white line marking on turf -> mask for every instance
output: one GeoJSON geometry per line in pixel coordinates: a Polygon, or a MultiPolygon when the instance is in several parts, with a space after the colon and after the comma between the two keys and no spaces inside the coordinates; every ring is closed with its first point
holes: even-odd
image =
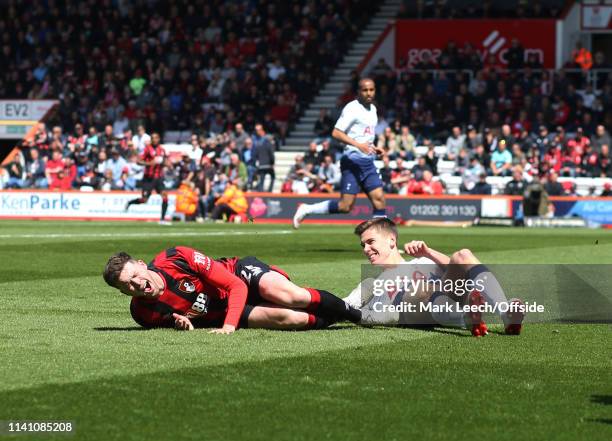
{"type": "Polygon", "coordinates": [[[34,239],[39,238],[43,239],[50,238],[107,238],[152,237],[210,236],[241,235],[277,235],[292,234],[293,232],[289,230],[281,230],[279,231],[264,231],[260,232],[236,231],[218,231],[212,232],[208,231],[197,232],[193,231],[175,232],[154,232],[154,231],[139,233],[75,233],[77,234],[63,233],[35,234],[0,234],[0,239],[6,239],[23,238],[34,239]]]}

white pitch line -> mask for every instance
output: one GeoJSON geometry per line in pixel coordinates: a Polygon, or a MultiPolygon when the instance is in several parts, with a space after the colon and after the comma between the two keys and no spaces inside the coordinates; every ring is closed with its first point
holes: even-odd
{"type": "Polygon", "coordinates": [[[247,232],[243,231],[222,231],[208,232],[204,231],[200,232],[189,231],[181,232],[152,232],[134,233],[80,233],[76,234],[64,233],[38,234],[0,234],[0,239],[8,239],[21,238],[34,239],[38,238],[42,239],[53,238],[101,238],[158,237],[204,236],[247,235],[277,235],[292,234],[291,230],[282,230],[278,231],[247,232]]]}

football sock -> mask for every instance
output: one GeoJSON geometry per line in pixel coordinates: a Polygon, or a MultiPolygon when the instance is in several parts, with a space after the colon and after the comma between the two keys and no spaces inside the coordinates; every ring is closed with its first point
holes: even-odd
{"type": "Polygon", "coordinates": [[[167,211],[168,205],[168,197],[166,196],[167,197],[163,197],[162,201],[161,212],[161,220],[164,220],[167,211]]]}
{"type": "MultiPolygon", "coordinates": [[[[496,278],[484,264],[478,264],[471,268],[467,273],[467,277],[475,282],[477,286],[484,286],[482,293],[488,304],[495,305],[502,303],[506,303],[508,300],[501,286],[496,278]]],[[[502,314],[498,309],[497,314],[503,319],[505,319],[505,314],[502,314]]]]}
{"type": "Polygon", "coordinates": [[[130,200],[127,204],[128,207],[134,204],[141,204],[143,203],[143,199],[141,198],[138,198],[130,200]]]}
{"type": "Polygon", "coordinates": [[[312,314],[308,314],[308,323],[305,329],[324,329],[328,327],[334,323],[332,320],[325,318],[312,314]]]}
{"type": "Polygon", "coordinates": [[[374,209],[373,212],[373,218],[382,218],[387,217],[386,214],[386,209],[374,209]]]}
{"type": "Polygon", "coordinates": [[[340,212],[338,206],[339,204],[337,200],[331,200],[327,202],[329,202],[328,209],[328,213],[333,214],[338,213],[340,212]]]}
{"type": "Polygon", "coordinates": [[[325,201],[313,204],[306,204],[307,212],[309,214],[326,214],[330,213],[329,206],[331,201],[327,200],[325,201]]]}
{"type": "Polygon", "coordinates": [[[319,315],[333,320],[342,321],[347,320],[355,323],[359,323],[361,319],[361,311],[348,305],[345,301],[326,291],[312,288],[306,288],[311,295],[311,300],[310,304],[307,308],[307,311],[312,312],[316,311],[319,315]]]}
{"type": "Polygon", "coordinates": [[[433,307],[431,315],[435,322],[444,326],[465,327],[464,314],[463,312],[455,310],[455,302],[447,296],[439,292],[435,292],[430,299],[433,307]],[[443,309],[442,305],[449,305],[443,309]]]}

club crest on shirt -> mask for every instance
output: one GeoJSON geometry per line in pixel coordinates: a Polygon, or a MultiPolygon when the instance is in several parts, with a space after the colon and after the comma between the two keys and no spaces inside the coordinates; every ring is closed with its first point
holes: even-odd
{"type": "Polygon", "coordinates": [[[179,290],[180,290],[185,293],[191,293],[195,292],[195,285],[194,283],[184,279],[179,283],[179,290]]]}

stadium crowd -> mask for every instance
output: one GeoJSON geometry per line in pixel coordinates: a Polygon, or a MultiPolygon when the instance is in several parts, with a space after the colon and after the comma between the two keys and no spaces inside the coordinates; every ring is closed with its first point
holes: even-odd
{"type": "MultiPolygon", "coordinates": [[[[609,128],[612,123],[612,76],[603,52],[596,52],[591,68],[597,70],[591,80],[574,58],[568,62],[565,70],[545,70],[535,56],[526,57],[520,41],[514,39],[507,53],[508,65],[503,67],[492,56],[483,63],[471,44],[459,47],[451,40],[436,60],[425,57],[417,66],[408,66],[402,62],[395,70],[382,59],[367,73],[377,84],[376,106],[379,114],[376,143],[386,151],[381,163],[381,175],[388,193],[442,193],[445,187],[438,164],[444,164],[444,173],[462,177],[461,193],[491,193],[492,189],[486,182],[487,176],[522,177],[520,187],[510,182],[504,191],[509,194],[521,194],[524,187],[535,177],[547,184],[551,195],[572,194],[576,188],[568,183],[561,190],[557,177],[611,177],[609,128]],[[434,147],[440,145],[446,146],[442,153],[434,147]]],[[[297,158],[284,189],[288,191],[330,191],[339,187],[339,172],[336,160],[339,153],[329,135],[336,116],[352,95],[346,92],[338,101],[330,116],[323,112],[315,126],[316,138],[305,154],[297,158]]],[[[357,83],[352,81],[346,88],[353,91],[357,83]]]]}
{"type": "Polygon", "coordinates": [[[374,12],[378,4],[364,0],[328,2],[321,0],[299,0],[288,2],[281,0],[194,1],[160,0],[126,2],[98,1],[41,1],[22,2],[11,0],[2,3],[4,12],[0,21],[1,52],[0,96],[27,99],[60,99],[59,111],[50,123],[71,130],[77,123],[103,132],[105,124],[112,123],[114,136],[121,136],[129,127],[134,133],[140,124],[162,135],[168,130],[193,130],[198,135],[209,131],[220,134],[240,120],[248,130],[252,130],[256,121],[263,121],[268,130],[282,140],[289,125],[336,65],[339,57],[374,12]]]}

